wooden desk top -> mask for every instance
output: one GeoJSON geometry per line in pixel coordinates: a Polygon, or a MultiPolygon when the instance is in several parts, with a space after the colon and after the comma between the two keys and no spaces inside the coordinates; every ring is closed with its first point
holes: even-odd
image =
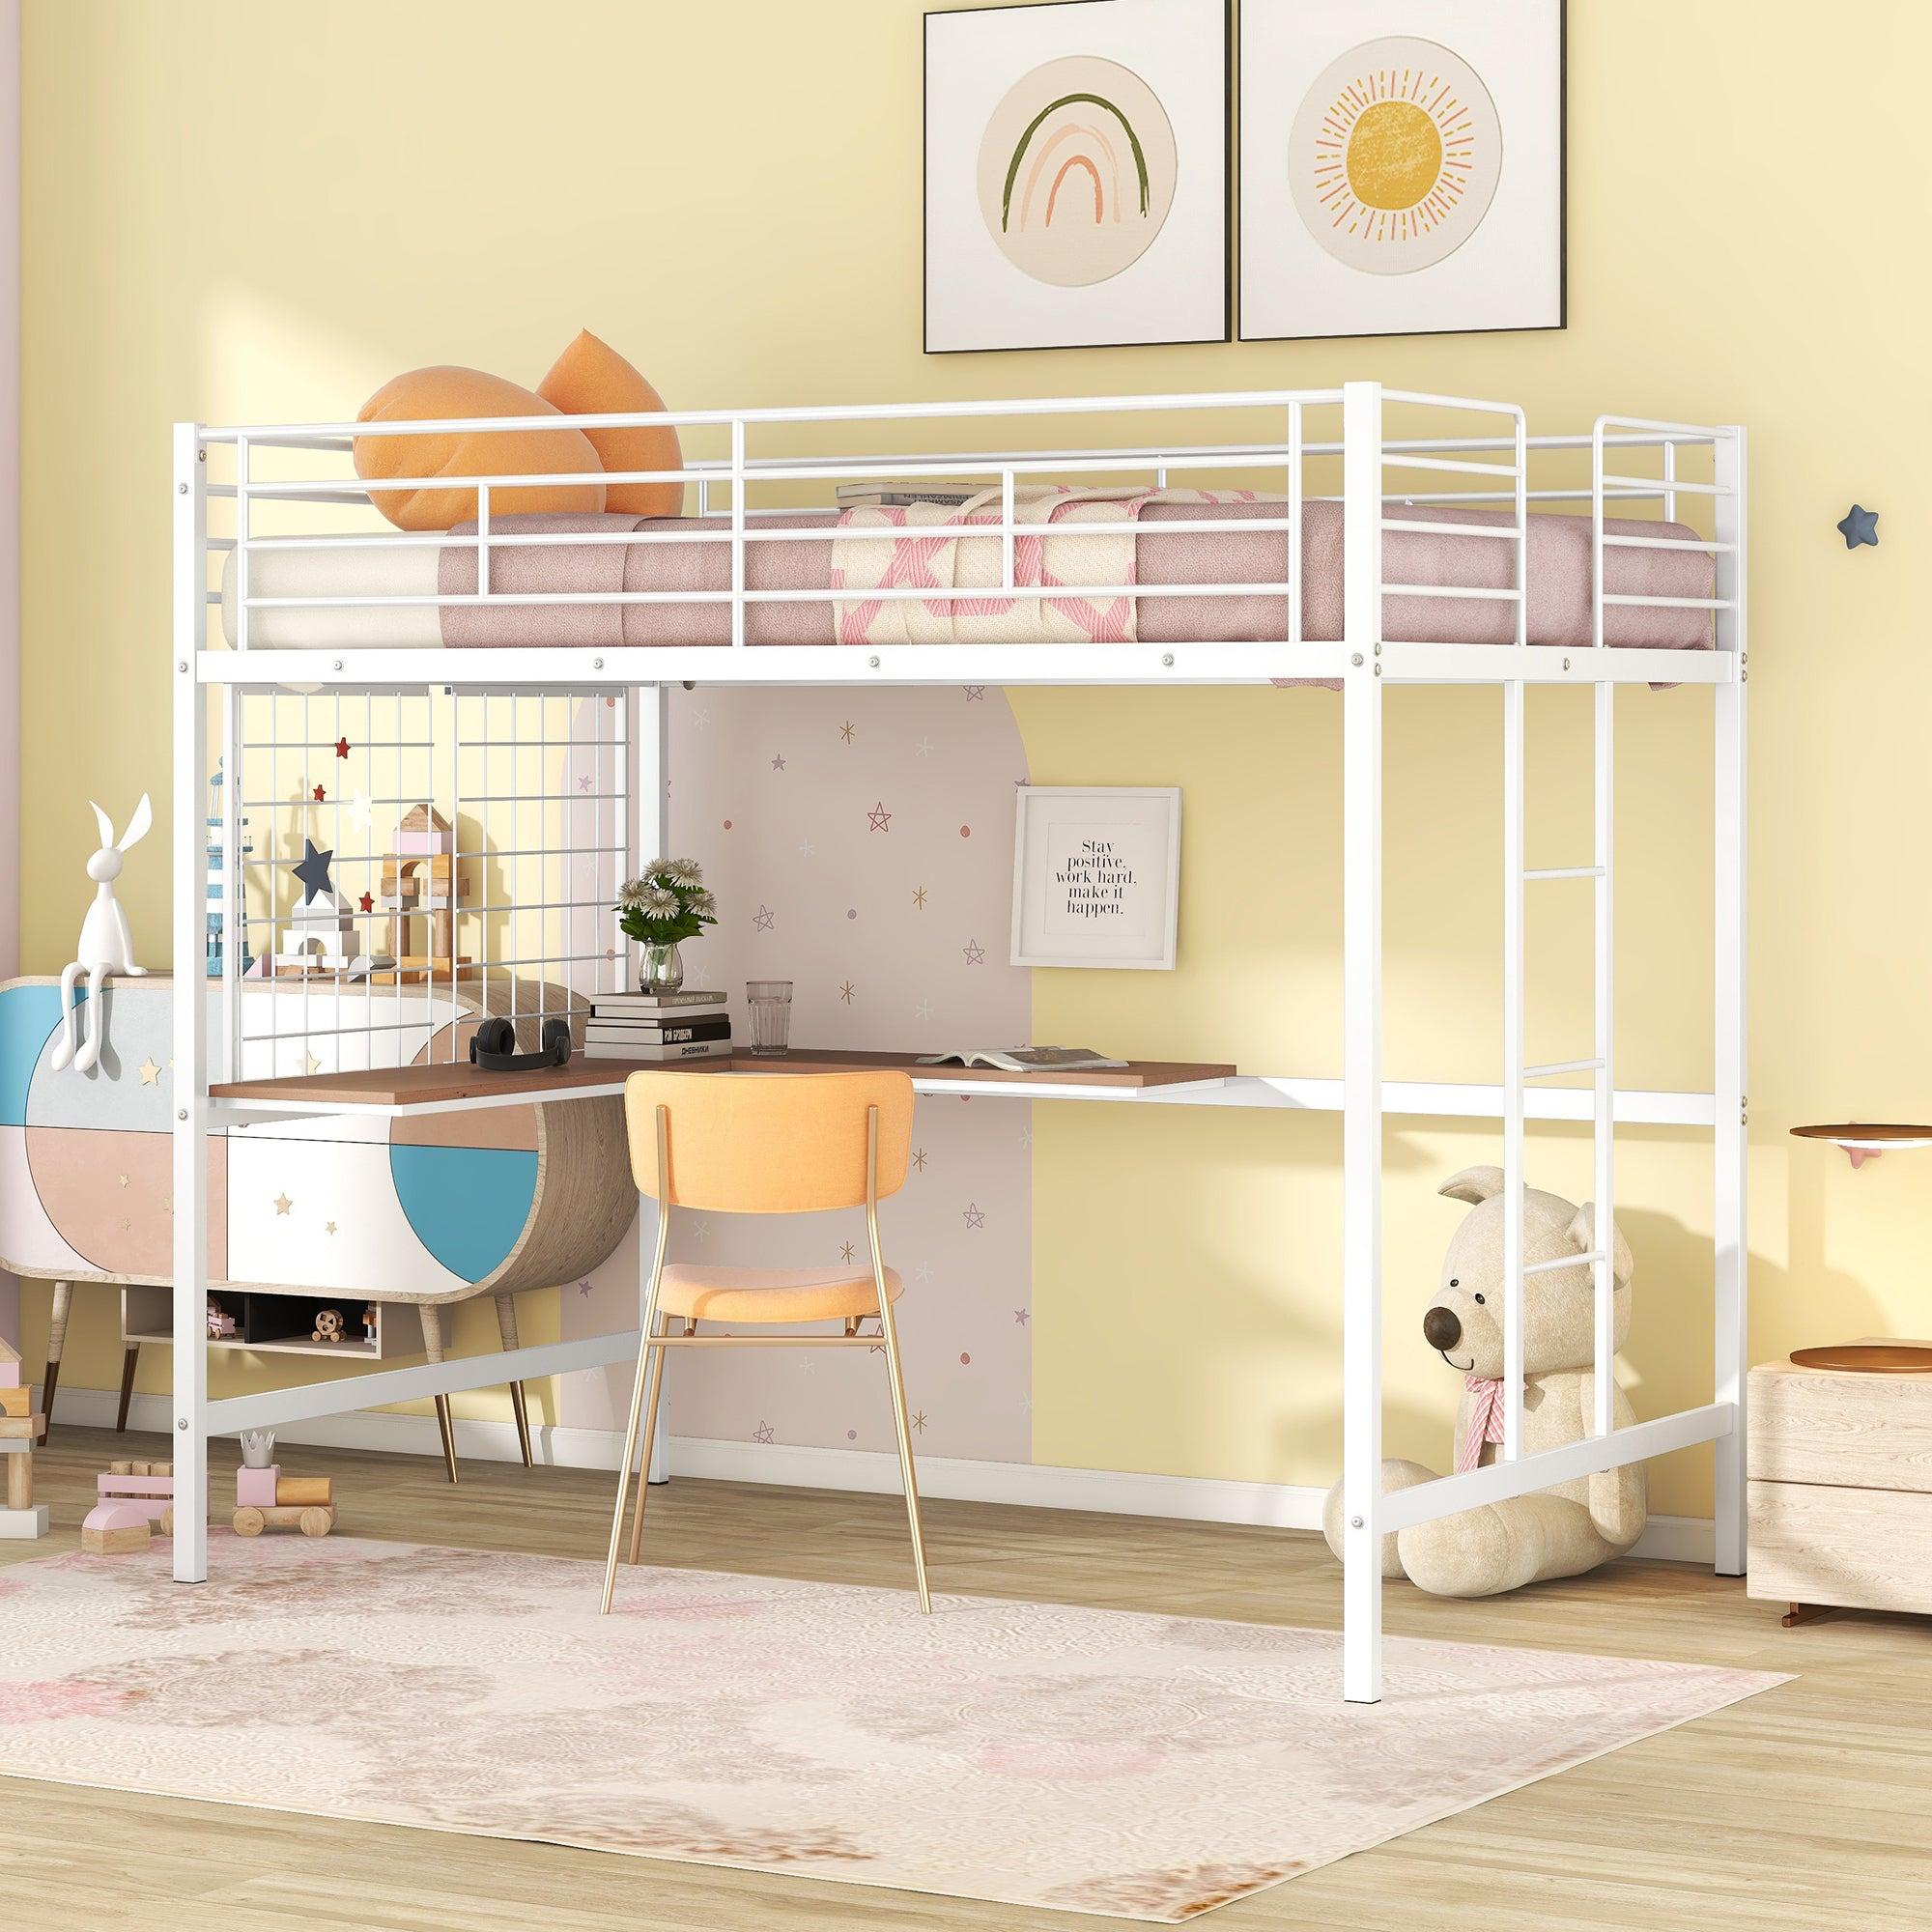
{"type": "Polygon", "coordinates": [[[1013,1074],[996,1069],[921,1065],[916,1054],[796,1049],[781,1057],[753,1057],[748,1051],[699,1061],[666,1063],[575,1057],[566,1065],[515,1072],[490,1071],[460,1062],[213,1084],[212,1097],[232,1102],[311,1103],[323,1107],[390,1108],[494,1099],[512,1104],[526,1094],[566,1095],[573,1090],[619,1087],[632,1071],[797,1073],[898,1068],[919,1080],[964,1087],[1065,1086],[1130,1091],[1229,1079],[1236,1074],[1233,1065],[1136,1062],[1119,1069],[1047,1071],[1013,1074]]]}

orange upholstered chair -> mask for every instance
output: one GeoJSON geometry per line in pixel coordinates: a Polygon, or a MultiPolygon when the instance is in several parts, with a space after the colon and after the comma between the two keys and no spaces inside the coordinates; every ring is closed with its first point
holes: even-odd
{"type": "MultiPolygon", "coordinates": [[[[632,1074],[625,1084],[626,1114],[633,1173],[639,1191],[660,1203],[656,1246],[643,1311],[640,1346],[610,1543],[601,1609],[611,1608],[631,1478],[640,1460],[648,1467],[667,1348],[677,1347],[816,1346],[871,1349],[882,1345],[893,1403],[921,1609],[930,1608],[894,1302],[903,1291],[900,1276],[882,1262],[876,1203],[902,1187],[908,1169],[914,1093],[903,1071],[726,1074],[681,1071],[632,1074]],[[869,1253],[865,1266],[784,1270],[665,1264],[672,1208],[737,1213],[791,1213],[865,1207],[869,1253]],[[832,1321],[842,1324],[838,1333],[772,1333],[773,1326],[832,1321]],[[699,1321],[743,1324],[750,1334],[696,1332],[699,1321]],[[878,1333],[862,1333],[862,1324],[874,1318],[878,1333]]],[[[638,1562],[648,1482],[640,1479],[628,1560],[638,1562]]]]}

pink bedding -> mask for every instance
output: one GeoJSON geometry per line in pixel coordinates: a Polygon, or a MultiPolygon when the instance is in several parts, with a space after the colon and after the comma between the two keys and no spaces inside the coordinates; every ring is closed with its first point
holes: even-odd
{"type": "MultiPolygon", "coordinates": [[[[731,629],[727,606],[676,600],[659,604],[445,608],[438,615],[442,642],[452,646],[727,644],[731,629]]],[[[1189,532],[1188,523],[1280,519],[1280,501],[1192,503],[1152,499],[1140,504],[1131,541],[1136,583],[1154,586],[1261,582],[1282,575],[1283,532],[1189,532]]],[[[492,588],[503,592],[726,591],[730,576],[728,548],[719,543],[499,549],[492,553],[492,588]]],[[[1587,518],[1538,514],[1529,519],[1529,641],[1580,648],[1590,641],[1591,543],[1587,518]]],[[[1281,640],[1287,634],[1287,599],[1259,590],[1251,595],[1145,596],[1134,599],[1137,638],[1146,642],[1281,640]]],[[[1515,566],[1515,544],[1492,538],[1390,532],[1384,538],[1384,581],[1450,586],[1507,587],[1515,566]]],[[[1403,641],[1506,642],[1513,639],[1514,611],[1506,600],[1424,597],[1385,599],[1384,635],[1403,641]]],[[[1307,504],[1303,531],[1303,637],[1327,641],[1342,635],[1342,536],[1338,504],[1307,504]]],[[[1713,593],[1714,560],[1705,553],[1619,548],[1605,553],[1608,588],[1626,594],[1707,597],[1713,593]]],[[[1605,613],[1610,644],[1673,649],[1710,649],[1714,638],[1708,611],[1617,605],[1605,613]]],[[[837,544],[822,541],[749,545],[749,584],[753,589],[822,590],[830,584],[837,544]]],[[[754,645],[840,642],[835,602],[756,603],[748,609],[747,640],[754,645]]],[[[501,519],[497,531],[715,531],[728,528],[727,520],[544,517],[501,519]]],[[[439,594],[474,593],[475,558],[466,550],[444,550],[436,555],[439,594]]],[[[1400,513],[1412,522],[1508,524],[1506,513],[1416,507],[1400,513]]],[[[838,513],[827,511],[760,519],[755,527],[765,531],[832,527],[838,513]]],[[[1693,536],[1679,525],[1613,520],[1605,527],[1616,533],[1693,536]]]]}

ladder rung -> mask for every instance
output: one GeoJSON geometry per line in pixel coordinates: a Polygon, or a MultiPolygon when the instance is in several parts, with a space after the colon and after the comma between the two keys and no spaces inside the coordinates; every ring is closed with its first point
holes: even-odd
{"type": "Polygon", "coordinates": [[[1605,1259],[1603,1251],[1592,1251],[1570,1256],[1563,1256],[1544,1261],[1524,1264],[1520,1271],[1525,1277],[1576,1265],[1592,1264],[1605,1259]]]}
{"type": "Polygon", "coordinates": [[[1522,1070],[1522,1079],[1529,1080],[1574,1072],[1600,1070],[1605,1065],[1602,1059],[1585,1059],[1525,1066],[1522,1070]]]}
{"type": "Polygon", "coordinates": [[[1605,876],[1605,868],[1597,866],[1580,866],[1577,867],[1530,868],[1525,870],[1522,875],[1525,881],[1580,878],[1600,878],[1605,876]]]}

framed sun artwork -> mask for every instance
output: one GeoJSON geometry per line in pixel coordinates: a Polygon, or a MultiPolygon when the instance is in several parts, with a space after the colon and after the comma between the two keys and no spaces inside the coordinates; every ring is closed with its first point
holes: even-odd
{"type": "Polygon", "coordinates": [[[1242,0],[1239,49],[1240,253],[1238,334],[1247,339],[1559,328],[1565,325],[1564,0],[1242,0]]]}
{"type": "Polygon", "coordinates": [[[1059,0],[1054,4],[971,8],[924,15],[924,349],[930,353],[1226,340],[1229,330],[1229,0],[1059,0]]]}

